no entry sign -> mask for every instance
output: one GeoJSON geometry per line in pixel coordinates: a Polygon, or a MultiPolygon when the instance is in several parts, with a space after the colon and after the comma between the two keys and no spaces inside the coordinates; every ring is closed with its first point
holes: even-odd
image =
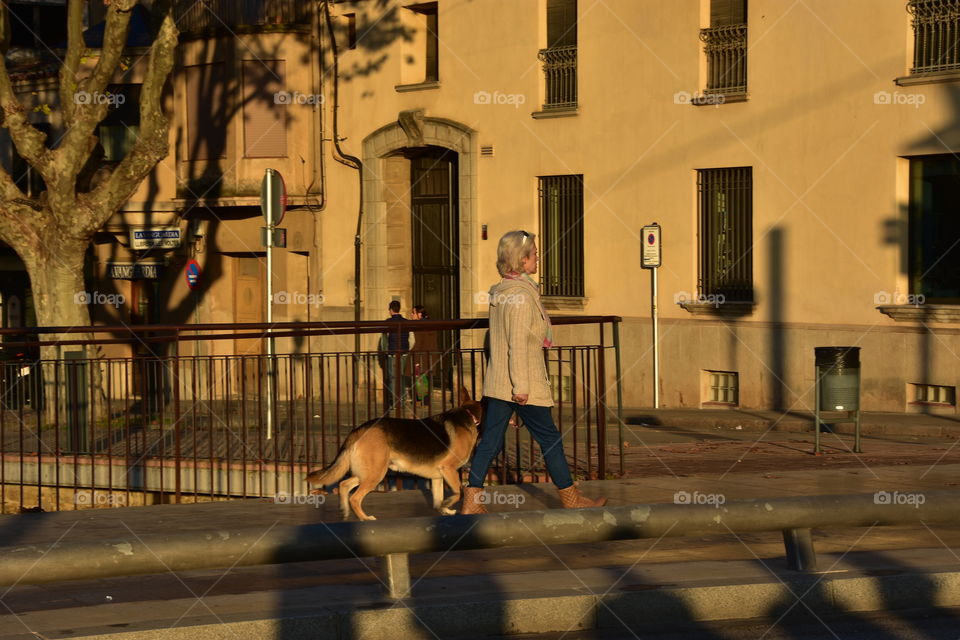
{"type": "Polygon", "coordinates": [[[192,290],[197,290],[200,284],[201,270],[199,263],[195,260],[191,259],[187,263],[185,271],[185,278],[189,288],[192,290]]]}

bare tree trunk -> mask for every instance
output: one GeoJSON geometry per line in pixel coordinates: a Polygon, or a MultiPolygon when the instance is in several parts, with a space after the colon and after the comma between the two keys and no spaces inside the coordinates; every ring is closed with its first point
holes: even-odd
{"type": "MultiPolygon", "coordinates": [[[[55,245],[39,246],[32,251],[21,253],[30,277],[38,325],[45,327],[70,327],[90,325],[90,316],[87,305],[88,293],[83,279],[86,242],[61,238],[55,245]]],[[[59,339],[69,339],[67,334],[63,334],[59,339]]],[[[72,339],[82,339],[81,335],[72,339]]]]}
{"type": "MultiPolygon", "coordinates": [[[[18,252],[23,257],[31,282],[38,327],[68,327],[87,326],[91,324],[88,303],[90,292],[86,291],[83,266],[86,245],[81,241],[60,237],[55,243],[40,243],[29,251],[18,252]]],[[[42,409],[38,414],[45,424],[63,423],[78,431],[77,440],[85,440],[81,433],[90,413],[86,403],[89,396],[89,385],[96,382],[94,367],[79,363],[64,366],[64,358],[69,357],[85,360],[98,357],[89,345],[72,345],[44,347],[40,350],[41,363],[40,372],[43,380],[42,409]]],[[[39,339],[45,342],[57,340],[89,342],[92,336],[87,333],[38,334],[39,339]]]]}

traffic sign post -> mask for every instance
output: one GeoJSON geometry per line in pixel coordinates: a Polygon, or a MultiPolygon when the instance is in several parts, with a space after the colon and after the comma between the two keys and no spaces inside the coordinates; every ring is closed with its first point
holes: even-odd
{"type": "Polygon", "coordinates": [[[659,340],[658,317],[658,269],[661,265],[662,260],[661,243],[661,227],[656,222],[643,227],[641,233],[642,244],[641,253],[641,267],[651,269],[651,303],[653,346],[653,390],[654,408],[659,408],[659,340]]]}
{"type": "MultiPolygon", "coordinates": [[[[273,274],[273,265],[272,250],[275,245],[275,235],[276,227],[284,217],[287,201],[287,196],[284,182],[279,172],[269,168],[265,172],[261,188],[261,209],[267,225],[263,238],[267,256],[266,319],[268,325],[272,324],[273,274]]],[[[268,440],[272,438],[274,419],[275,369],[274,357],[275,349],[272,327],[267,328],[267,350],[267,431],[266,436],[268,440]]]]}

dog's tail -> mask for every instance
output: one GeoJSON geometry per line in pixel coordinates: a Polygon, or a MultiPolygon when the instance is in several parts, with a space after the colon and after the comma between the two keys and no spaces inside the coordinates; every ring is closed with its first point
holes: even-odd
{"type": "Polygon", "coordinates": [[[357,429],[352,431],[347,437],[343,443],[334,461],[328,466],[324,468],[310,472],[306,477],[306,481],[308,485],[325,486],[331,485],[341,479],[348,472],[350,465],[350,450],[361,434],[366,429],[357,429]]]}

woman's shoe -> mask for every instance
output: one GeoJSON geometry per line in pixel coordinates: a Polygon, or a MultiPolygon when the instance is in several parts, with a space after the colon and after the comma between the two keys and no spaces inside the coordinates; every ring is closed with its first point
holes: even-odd
{"type": "Polygon", "coordinates": [[[461,515],[484,514],[488,512],[483,505],[484,489],[473,487],[464,487],[461,507],[459,512],[461,515]]]}
{"type": "Polygon", "coordinates": [[[588,498],[582,494],[576,486],[572,485],[568,488],[558,490],[562,503],[563,508],[578,508],[601,507],[605,505],[607,501],[607,497],[601,497],[595,500],[588,498]]]}

